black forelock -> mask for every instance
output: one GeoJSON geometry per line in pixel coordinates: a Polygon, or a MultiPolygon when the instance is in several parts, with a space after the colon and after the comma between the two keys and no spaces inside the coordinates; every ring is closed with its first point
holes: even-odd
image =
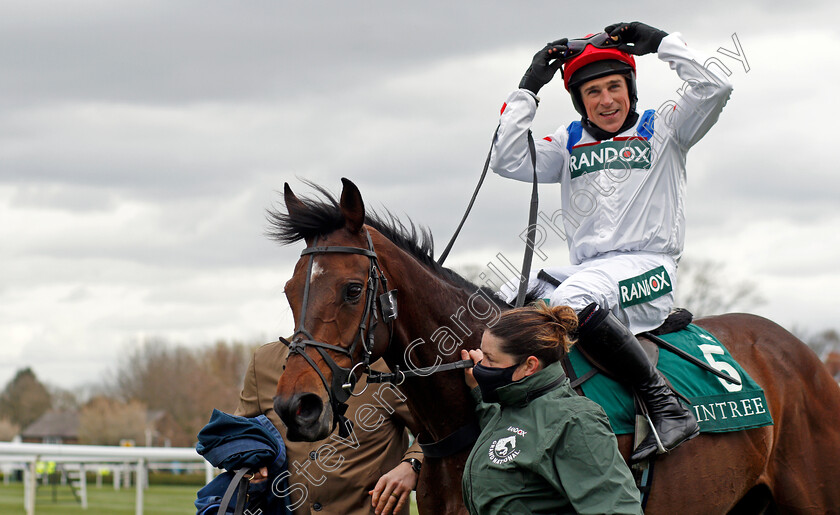
{"type": "MultiPolygon", "coordinates": [[[[345,220],[336,197],[323,187],[310,182],[304,181],[319,193],[319,197],[297,197],[306,209],[290,210],[269,209],[266,215],[270,226],[266,234],[270,238],[284,245],[290,244],[302,240],[325,236],[344,227],[345,220]]],[[[382,214],[366,211],[365,223],[371,227],[426,266],[437,272],[447,276],[458,276],[454,272],[438,265],[434,258],[434,243],[432,235],[426,227],[418,226],[411,220],[404,222],[388,210],[382,214]]]]}
{"type": "Polygon", "coordinates": [[[269,209],[266,216],[269,223],[269,229],[265,232],[269,238],[283,245],[291,244],[301,240],[311,239],[329,234],[345,226],[345,218],[341,212],[337,199],[327,189],[305,180],[305,183],[317,190],[323,198],[297,197],[307,209],[291,212],[287,209],[283,211],[276,209],[269,209]]]}

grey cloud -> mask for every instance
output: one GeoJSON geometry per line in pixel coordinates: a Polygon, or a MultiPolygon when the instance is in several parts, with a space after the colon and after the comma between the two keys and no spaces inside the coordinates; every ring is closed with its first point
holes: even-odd
{"type": "MultiPolygon", "coordinates": [[[[570,9],[567,5],[544,1],[516,5],[498,0],[478,3],[437,1],[418,3],[369,2],[250,2],[242,5],[199,2],[120,2],[120,8],[95,3],[70,14],[56,2],[50,7],[16,7],[0,24],[0,66],[4,71],[0,102],[8,102],[11,94],[16,104],[72,99],[146,103],[172,103],[299,96],[311,92],[328,94],[337,87],[374,83],[391,74],[423,66],[443,55],[469,55],[519,43],[536,49],[545,40],[563,36],[575,37],[626,17],[624,2],[600,3],[598,9],[570,9]]],[[[751,17],[774,15],[754,3],[733,12],[730,2],[706,2],[691,18],[660,11],[657,3],[635,2],[633,13],[669,29],[706,34],[737,29],[737,14],[747,24],[751,17]]],[[[787,25],[804,15],[786,11],[783,16],[787,25]]],[[[809,7],[800,5],[796,11],[807,12],[809,7]]]]}
{"type": "MultiPolygon", "coordinates": [[[[358,183],[368,207],[388,210],[432,229],[440,253],[460,218],[480,172],[501,103],[541,44],[557,37],[583,35],[613,21],[637,19],[684,34],[690,42],[708,50],[727,45],[736,30],[754,62],[754,71],[742,79],[718,126],[689,155],[689,241],[711,246],[730,220],[749,222],[769,211],[795,223],[836,213],[837,182],[832,174],[799,169],[789,141],[772,141],[766,135],[779,131],[799,135],[826,130],[819,121],[801,125],[809,106],[791,102],[794,77],[821,86],[797,68],[796,52],[781,49],[806,42],[785,40],[785,34],[838,33],[831,24],[840,8],[829,2],[736,4],[715,0],[678,13],[678,4],[603,2],[597,6],[553,2],[360,2],[300,3],[261,1],[236,4],[131,0],[117,3],[102,0],[82,3],[5,1],[0,16],[0,208],[13,216],[14,226],[2,225],[4,276],[0,288],[7,311],[0,335],[14,349],[43,348],[39,366],[54,372],[52,361],[66,356],[48,350],[65,342],[91,363],[98,345],[117,345],[149,333],[194,342],[226,335],[286,331],[290,315],[281,294],[283,283],[303,244],[280,247],[265,238],[264,210],[279,201],[283,183],[289,181],[297,193],[310,193],[298,178],[310,179],[338,193],[342,175],[358,183]],[[792,172],[813,174],[817,184],[790,180],[792,172]],[[135,312],[111,316],[115,305],[135,312]]],[[[490,261],[498,251],[520,263],[530,186],[490,175],[449,261],[490,261]]],[[[544,92],[534,134],[550,133],[573,114],[562,86],[553,84],[544,92]]],[[[541,209],[550,213],[559,206],[559,186],[541,187],[541,209]]],[[[553,265],[567,260],[562,240],[547,241],[553,265]]],[[[677,81],[663,90],[648,89],[656,102],[675,91],[677,81]]],[[[830,172],[830,157],[820,162],[830,172]]],[[[813,65],[815,73],[832,73],[813,65]]]]}
{"type": "Polygon", "coordinates": [[[15,208],[30,209],[42,209],[47,207],[57,211],[84,212],[95,211],[111,211],[117,207],[118,199],[113,192],[94,187],[80,186],[33,181],[32,183],[19,184],[10,199],[10,205],[15,208]]]}

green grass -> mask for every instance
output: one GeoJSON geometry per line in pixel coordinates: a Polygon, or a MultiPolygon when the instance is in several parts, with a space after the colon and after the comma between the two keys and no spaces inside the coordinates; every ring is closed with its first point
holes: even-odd
{"type": "MultiPolygon", "coordinates": [[[[115,491],[112,484],[106,484],[101,488],[96,488],[94,483],[88,482],[88,510],[82,510],[80,504],[76,502],[68,486],[59,486],[56,490],[56,500],[53,502],[53,486],[39,486],[36,499],[36,514],[87,515],[106,515],[135,514],[135,487],[115,491]]],[[[192,486],[152,485],[144,492],[144,515],[169,514],[195,514],[193,502],[200,487],[192,486]]],[[[0,515],[17,515],[25,513],[23,503],[23,483],[15,482],[6,485],[0,482],[0,515]]],[[[411,510],[412,515],[417,514],[416,505],[412,501],[411,510]]]]}
{"type": "MultiPolygon", "coordinates": [[[[56,491],[56,501],[53,500],[53,486],[39,486],[36,500],[36,514],[54,514],[105,515],[134,514],[136,490],[132,488],[116,491],[110,483],[99,489],[88,483],[88,509],[84,511],[74,498],[68,486],[59,486],[56,491]]],[[[195,510],[193,505],[198,487],[189,486],[151,485],[144,493],[144,514],[150,515],[163,514],[194,514],[195,510]]],[[[24,514],[23,497],[23,485],[19,483],[4,484],[0,483],[0,514],[7,515],[24,514]]]]}

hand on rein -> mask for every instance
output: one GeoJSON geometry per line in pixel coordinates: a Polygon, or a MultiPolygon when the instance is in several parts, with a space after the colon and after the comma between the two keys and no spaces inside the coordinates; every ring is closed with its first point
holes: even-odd
{"type": "MultiPolygon", "coordinates": [[[[460,351],[462,360],[471,359],[474,364],[480,362],[483,358],[483,354],[480,349],[468,350],[463,349],[460,351]]],[[[469,368],[465,370],[465,382],[471,390],[479,386],[474,378],[472,370],[473,369],[469,368]]]]}

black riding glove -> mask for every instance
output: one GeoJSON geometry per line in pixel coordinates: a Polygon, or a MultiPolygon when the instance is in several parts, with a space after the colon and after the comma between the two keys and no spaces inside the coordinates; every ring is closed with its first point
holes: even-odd
{"type": "Polygon", "coordinates": [[[636,55],[643,55],[656,52],[662,40],[668,33],[640,22],[633,22],[629,23],[619,23],[607,26],[604,31],[613,37],[618,37],[618,49],[625,52],[636,55]]]}
{"type": "Polygon", "coordinates": [[[541,88],[551,80],[563,62],[561,58],[567,50],[566,45],[568,39],[564,38],[559,40],[549,43],[541,50],[535,54],[531,64],[520,81],[519,88],[523,88],[532,92],[536,95],[541,88]]]}

